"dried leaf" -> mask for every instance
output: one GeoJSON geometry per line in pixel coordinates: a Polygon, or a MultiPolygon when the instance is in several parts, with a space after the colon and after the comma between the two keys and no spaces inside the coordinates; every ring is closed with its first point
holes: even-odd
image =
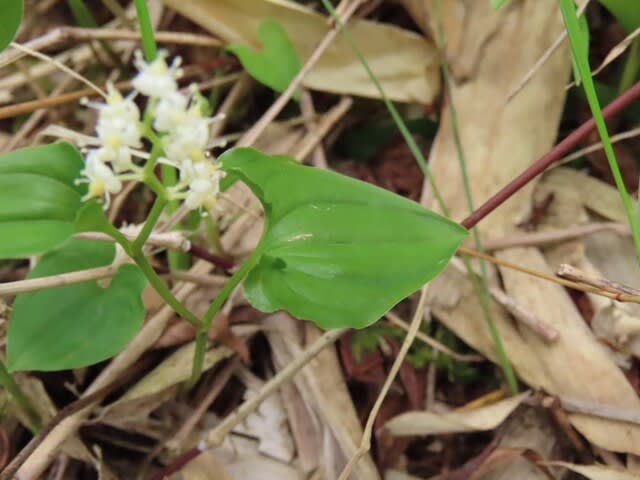
{"type": "MultiPolygon", "coordinates": [[[[119,399],[118,402],[124,402],[151,395],[153,395],[190,378],[191,371],[195,346],[195,341],[182,347],[175,352],[127,391],[124,396],[119,399]]],[[[231,355],[232,351],[225,347],[219,347],[207,351],[204,358],[203,371],[207,370],[231,355]]]]}
{"type": "MultiPolygon", "coordinates": [[[[508,183],[549,150],[555,141],[565,97],[564,85],[570,69],[570,61],[566,45],[560,47],[515,98],[505,104],[505,96],[556,39],[563,28],[554,0],[525,0],[511,3],[508,9],[490,11],[489,2],[443,2],[451,5],[443,11],[445,32],[448,47],[450,34],[459,34],[456,18],[464,10],[464,18],[473,19],[473,28],[464,32],[465,44],[482,45],[475,50],[447,49],[448,58],[459,63],[478,66],[469,81],[453,84],[452,91],[474,199],[477,205],[508,183]]],[[[558,341],[552,346],[547,345],[526,329],[518,327],[502,309],[493,304],[491,310],[507,354],[520,378],[534,388],[543,388],[555,395],[572,397],[626,409],[640,409],[640,401],[625,377],[587,326],[568,294],[562,287],[501,267],[504,284],[508,294],[533,314],[553,325],[560,333],[558,341]]],[[[436,279],[431,291],[434,296],[433,313],[466,342],[495,361],[495,350],[478,303],[474,296],[462,294],[453,308],[438,303],[440,279],[436,279]]],[[[430,162],[434,179],[455,220],[464,218],[468,213],[458,168],[452,167],[451,159],[457,156],[449,114],[447,108],[431,153],[430,162]]],[[[571,422],[590,441],[609,450],[640,453],[640,428],[634,425],[583,415],[570,415],[571,422]]],[[[528,217],[532,207],[531,196],[535,185],[528,185],[478,225],[486,236],[502,237],[515,231],[518,224],[528,217]]],[[[538,270],[551,271],[537,248],[516,248],[499,252],[499,257],[538,270]]],[[[442,276],[448,286],[458,290],[469,287],[464,276],[447,271],[442,276]]],[[[584,187],[588,197],[584,201],[589,210],[595,211],[602,197],[592,188],[584,187]]],[[[450,298],[455,295],[449,291],[444,293],[450,298]]]]}
{"type": "Polygon", "coordinates": [[[392,434],[401,436],[442,434],[489,430],[495,428],[503,422],[530,394],[529,391],[486,406],[470,410],[458,410],[447,413],[441,415],[426,411],[418,412],[409,412],[398,416],[389,421],[385,426],[392,434]]]}
{"type": "Polygon", "coordinates": [[[565,467],[591,480],[637,480],[638,476],[627,471],[619,470],[612,467],[601,465],[579,465],[566,462],[559,462],[549,462],[548,465],[559,466],[565,467]]]}
{"type": "MultiPolygon", "coordinates": [[[[350,32],[388,96],[395,101],[431,103],[440,90],[437,50],[433,44],[416,34],[390,25],[356,19],[349,23],[350,32]]],[[[309,9],[284,0],[220,0],[213,2],[209,0],[163,0],[166,4],[209,31],[230,42],[239,42],[259,47],[257,35],[259,22],[266,18],[274,19],[284,26],[303,64],[329,29],[327,18],[309,9]]],[[[379,98],[379,94],[346,41],[339,35],[332,43],[303,81],[304,87],[335,93],[379,98]]]]}

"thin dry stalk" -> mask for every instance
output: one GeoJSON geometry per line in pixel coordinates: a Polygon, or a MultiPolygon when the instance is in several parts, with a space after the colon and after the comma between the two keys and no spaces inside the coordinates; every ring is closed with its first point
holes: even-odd
{"type": "MultiPolygon", "coordinates": [[[[58,121],[57,115],[54,115],[55,111],[48,109],[42,109],[34,112],[28,119],[3,147],[2,150],[6,152],[14,150],[39,123],[46,114],[50,116],[51,121],[58,121]]],[[[52,95],[59,95],[75,80],[71,77],[65,77],[53,90],[52,95]]],[[[38,139],[33,139],[34,143],[38,139]]]]}
{"type": "MultiPolygon", "coordinates": [[[[293,156],[302,162],[320,143],[331,129],[347,112],[353,104],[353,100],[349,97],[343,97],[338,104],[329,110],[322,118],[315,128],[311,130],[305,135],[299,148],[294,152],[293,156]]],[[[326,166],[326,158],[325,163],[326,166]]]]}
{"type": "Polygon", "coordinates": [[[278,372],[275,376],[265,383],[257,394],[246,401],[231,414],[226,417],[224,421],[208,433],[206,443],[207,447],[213,447],[221,444],[226,436],[234,427],[240,423],[260,405],[263,400],[278,390],[281,385],[289,380],[303,367],[325,348],[330,345],[349,329],[342,328],[328,331],[310,345],[295,359],[284,368],[278,372]]]}
{"type": "MultiPolygon", "coordinates": [[[[188,252],[191,247],[191,243],[181,232],[175,231],[169,232],[154,232],[150,234],[145,244],[155,247],[165,248],[184,252],[188,252]]],[[[80,239],[112,242],[116,241],[110,236],[100,232],[82,232],[74,235],[74,238],[80,239]]],[[[135,240],[137,234],[130,226],[126,230],[121,232],[127,239],[131,241],[135,240]]]]}
{"type": "Polygon", "coordinates": [[[197,424],[223,389],[240,364],[240,359],[236,356],[216,376],[215,380],[211,388],[207,394],[193,411],[175,435],[166,443],[166,447],[172,451],[179,451],[181,447],[197,424]]]}
{"type": "Polygon", "coordinates": [[[561,264],[556,272],[558,276],[580,283],[592,286],[602,290],[616,294],[624,294],[638,296],[640,295],[640,290],[636,289],[606,278],[596,275],[592,273],[588,273],[573,266],[568,264],[561,264]]]}
{"type": "MultiPolygon", "coordinates": [[[[55,96],[50,96],[40,100],[32,100],[12,105],[8,105],[0,108],[0,119],[10,118],[42,108],[50,108],[59,106],[77,101],[84,97],[96,96],[95,90],[91,88],[84,89],[55,96]]],[[[199,90],[225,85],[236,81],[240,74],[230,74],[224,77],[215,78],[203,83],[198,86],[199,90]]],[[[201,72],[201,68],[188,66],[184,68],[184,74],[180,80],[186,80],[201,72]]],[[[121,91],[132,89],[132,81],[122,81],[114,84],[115,89],[121,91]]]]}
{"type": "MultiPolygon", "coordinates": [[[[481,362],[485,360],[483,356],[471,354],[461,354],[452,350],[448,347],[420,331],[417,331],[416,338],[431,347],[436,351],[447,355],[461,362],[481,362]]],[[[388,311],[385,315],[389,322],[408,332],[411,328],[410,324],[403,320],[392,311],[388,311]]]]}
{"type": "Polygon", "coordinates": [[[363,430],[363,434],[359,448],[351,458],[337,480],[347,480],[360,459],[369,451],[373,432],[374,423],[384,400],[394,380],[397,375],[410,347],[415,339],[422,321],[426,300],[428,288],[428,284],[421,288],[420,296],[413,319],[412,319],[409,330],[392,365],[381,390],[376,399],[363,430]]]}
{"type": "MultiPolygon", "coordinates": [[[[567,32],[565,28],[563,30],[553,43],[537,61],[508,95],[505,103],[509,103],[517,94],[523,90],[523,89],[558,48],[567,38],[567,32]]],[[[577,11],[577,15],[579,16],[583,14],[588,5],[590,0],[586,0],[577,11]]]]}
{"type": "Polygon", "coordinates": [[[111,265],[100,267],[61,274],[38,278],[2,283],[0,285],[0,297],[5,296],[36,291],[45,289],[61,287],[92,280],[96,280],[113,277],[118,269],[118,265],[111,265]]]}
{"type": "MultiPolygon", "coordinates": [[[[494,285],[488,285],[488,289],[491,296],[494,300],[512,314],[515,319],[525,325],[547,342],[553,342],[557,340],[559,336],[559,332],[552,326],[543,321],[519,304],[502,290],[494,285]]],[[[468,272],[459,258],[455,257],[451,261],[452,266],[462,273],[468,272]]]]}
{"type": "MultiPolygon", "coordinates": [[[[305,119],[305,125],[308,134],[309,133],[316,130],[318,126],[314,118],[316,113],[312,95],[310,91],[304,88],[300,97],[300,106],[303,118],[305,119]]],[[[315,167],[324,169],[328,168],[328,164],[324,150],[321,145],[318,145],[313,148],[313,152],[311,162],[315,167]]],[[[303,157],[297,157],[302,163],[306,159],[303,157]]]]}
{"type": "Polygon", "coordinates": [[[544,246],[568,241],[588,235],[604,231],[612,231],[622,235],[630,235],[630,230],[628,224],[613,222],[606,222],[604,223],[598,223],[582,225],[576,225],[560,230],[547,231],[516,234],[501,238],[487,240],[483,242],[483,246],[486,251],[492,251],[508,249],[513,247],[544,246]]]}
{"type": "Polygon", "coordinates": [[[539,278],[576,290],[595,294],[621,302],[640,303],[640,296],[621,293],[614,293],[580,283],[575,282],[561,278],[539,271],[535,270],[507,261],[464,247],[459,247],[458,252],[482,259],[497,265],[539,278]]]}
{"type": "Polygon", "coordinates": [[[58,60],[19,44],[12,42],[11,46],[24,52],[24,53],[39,59],[45,62],[49,63],[65,73],[86,85],[96,93],[106,99],[106,93],[99,88],[99,87],[82,75],[81,75],[68,67],[58,60]]]}
{"type": "MultiPolygon", "coordinates": [[[[327,33],[309,57],[299,72],[290,83],[288,87],[254,125],[238,142],[238,146],[249,146],[253,144],[281,111],[292,97],[302,81],[337,35],[341,29],[334,25],[327,33]]],[[[347,5],[341,19],[342,23],[346,24],[349,19],[361,3],[361,0],[355,0],[347,5]]]]}
{"type": "MultiPolygon", "coordinates": [[[[580,158],[590,153],[604,149],[603,148],[603,144],[599,142],[574,152],[558,161],[554,166],[554,168],[580,158]]],[[[613,135],[609,138],[612,144],[620,141],[636,137],[640,135],[640,127],[638,127],[633,129],[613,135]]]]}

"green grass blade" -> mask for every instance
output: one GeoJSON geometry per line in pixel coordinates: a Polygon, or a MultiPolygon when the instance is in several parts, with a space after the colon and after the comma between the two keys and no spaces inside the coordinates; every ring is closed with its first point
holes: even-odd
{"type": "Polygon", "coordinates": [[[560,7],[570,42],[573,56],[580,73],[584,90],[613,176],[615,184],[619,192],[632,231],[634,244],[639,261],[640,259],[640,228],[634,212],[633,204],[630,196],[625,187],[603,116],[595,88],[588,59],[588,50],[581,34],[575,7],[572,0],[559,0],[560,7]]]}
{"type": "MultiPolygon", "coordinates": [[[[512,394],[518,393],[517,379],[503,345],[500,334],[490,310],[490,299],[488,289],[488,275],[486,262],[480,258],[480,263],[482,283],[479,283],[471,267],[470,259],[463,255],[463,262],[475,292],[478,297],[494,346],[500,364],[512,394]]],[[[463,182],[466,202],[470,213],[474,211],[474,204],[466,164],[466,158],[462,144],[457,113],[451,89],[449,66],[445,55],[441,55],[443,59],[441,66],[444,86],[450,109],[450,119],[455,147],[463,182]]],[[[444,48],[444,34],[442,28],[440,5],[440,0],[436,0],[437,43],[439,48],[444,48]]],[[[478,228],[474,226],[472,233],[476,250],[480,252],[484,252],[478,228]]]]}
{"type": "Polygon", "coordinates": [[[144,55],[147,62],[151,62],[156,58],[157,52],[157,46],[154,35],[151,21],[147,5],[145,0],[135,0],[135,5],[142,38],[142,43],[144,55]]]}

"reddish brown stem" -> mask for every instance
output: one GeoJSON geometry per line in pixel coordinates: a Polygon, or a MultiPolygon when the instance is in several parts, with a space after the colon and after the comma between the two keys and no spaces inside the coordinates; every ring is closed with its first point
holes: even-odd
{"type": "Polygon", "coordinates": [[[226,270],[230,270],[234,266],[234,262],[228,258],[220,255],[215,254],[202,247],[192,244],[188,252],[194,256],[205,260],[213,264],[222,269],[226,270]]]}
{"type": "MultiPolygon", "coordinates": [[[[535,162],[521,174],[493,196],[461,222],[464,227],[471,228],[503,203],[524,186],[554,163],[564,157],[567,153],[596,129],[595,121],[591,118],[575,130],[546,154],[535,162]]],[[[603,116],[606,120],[616,115],[634,101],[640,97],[640,82],[638,82],[609,104],[602,111],[603,116]]]]}
{"type": "Polygon", "coordinates": [[[159,472],[154,475],[150,480],[162,480],[167,479],[173,474],[180,471],[183,467],[203,451],[196,447],[187,451],[179,456],[170,463],[159,472]]]}

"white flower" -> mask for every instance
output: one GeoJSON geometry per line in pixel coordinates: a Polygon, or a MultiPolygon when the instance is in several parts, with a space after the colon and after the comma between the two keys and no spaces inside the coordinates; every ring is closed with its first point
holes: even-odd
{"type": "Polygon", "coordinates": [[[186,188],[186,192],[174,194],[174,198],[184,198],[186,207],[193,210],[202,208],[208,210],[215,206],[220,189],[220,179],[224,176],[224,172],[220,170],[218,165],[208,161],[194,162],[187,160],[182,165],[180,172],[180,181],[176,188],[181,191],[186,188]]]}
{"type": "Polygon", "coordinates": [[[140,113],[138,107],[133,101],[133,96],[125,98],[114,88],[112,84],[109,83],[106,103],[86,102],[87,105],[97,110],[98,114],[96,129],[98,137],[106,148],[116,150],[124,146],[133,147],[139,147],[141,143],[140,118],[140,113]]]}
{"type": "Polygon", "coordinates": [[[182,71],[179,67],[181,63],[180,57],[177,57],[169,67],[166,62],[167,51],[159,51],[155,60],[150,63],[145,62],[140,51],[136,51],[134,62],[139,71],[138,75],[133,79],[133,85],[136,90],[150,97],[161,98],[168,94],[177,90],[177,78],[181,77],[182,71]]]}
{"type": "Polygon", "coordinates": [[[89,151],[86,158],[85,168],[80,172],[86,179],[80,180],[89,183],[88,192],[82,200],[87,200],[92,198],[101,197],[105,200],[106,205],[109,205],[110,195],[117,193],[122,189],[122,183],[110,168],[106,165],[101,157],[104,153],[100,149],[89,151]]]}
{"type": "Polygon", "coordinates": [[[187,115],[187,109],[189,102],[189,98],[185,95],[178,91],[172,91],[160,98],[155,108],[154,115],[154,121],[153,126],[158,131],[170,131],[182,124],[185,120],[187,115]]]}
{"type": "Polygon", "coordinates": [[[111,163],[115,172],[122,173],[126,171],[135,170],[138,168],[133,162],[130,148],[126,146],[123,146],[116,149],[104,147],[100,148],[100,157],[102,161],[111,163]]]}
{"type": "Polygon", "coordinates": [[[209,119],[201,116],[190,109],[182,123],[174,128],[164,140],[165,152],[169,160],[179,166],[183,161],[188,160],[196,162],[206,159],[206,151],[209,139],[210,131],[209,119]]]}

